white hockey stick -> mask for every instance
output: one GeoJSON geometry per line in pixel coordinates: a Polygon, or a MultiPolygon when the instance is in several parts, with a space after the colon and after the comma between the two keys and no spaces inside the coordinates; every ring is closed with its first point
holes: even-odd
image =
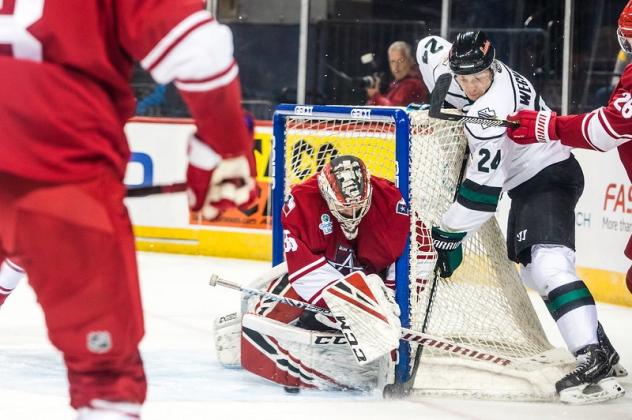
{"type": "MultiPolygon", "coordinates": [[[[486,361],[499,366],[511,366],[515,364],[515,360],[501,356],[496,355],[465,345],[456,343],[449,340],[405,328],[401,328],[401,339],[406,341],[415,342],[427,347],[429,347],[446,352],[456,354],[471,359],[486,361]]],[[[218,285],[237,290],[249,296],[259,296],[291,306],[301,308],[309,311],[321,313],[327,315],[332,315],[329,310],[301,301],[281,296],[276,294],[242,286],[234,282],[226,280],[213,273],[210,280],[210,286],[216,286],[218,285]]]]}

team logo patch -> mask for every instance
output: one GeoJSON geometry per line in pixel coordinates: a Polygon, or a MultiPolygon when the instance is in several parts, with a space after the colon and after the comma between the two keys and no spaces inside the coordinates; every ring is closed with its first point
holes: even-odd
{"type": "Polygon", "coordinates": [[[285,199],[283,209],[283,213],[287,216],[295,207],[296,206],[295,201],[292,194],[288,194],[285,199]]]}
{"type": "Polygon", "coordinates": [[[396,205],[396,213],[403,215],[408,215],[408,211],[406,203],[404,199],[402,198],[396,205]]]}
{"type": "Polygon", "coordinates": [[[320,230],[322,230],[325,235],[330,235],[333,231],[333,224],[332,224],[330,216],[327,214],[322,214],[321,217],[321,222],[319,225],[320,230]]]}
{"type": "MultiPolygon", "coordinates": [[[[482,118],[496,119],[496,115],[495,110],[491,109],[488,107],[486,108],[478,111],[478,116],[482,118]]],[[[491,127],[490,125],[481,124],[484,130],[485,129],[491,127]]]]}
{"type": "Polygon", "coordinates": [[[92,331],[87,334],[87,348],[90,352],[98,354],[102,354],[106,353],[110,351],[112,347],[112,340],[111,335],[109,331],[92,331]]]}

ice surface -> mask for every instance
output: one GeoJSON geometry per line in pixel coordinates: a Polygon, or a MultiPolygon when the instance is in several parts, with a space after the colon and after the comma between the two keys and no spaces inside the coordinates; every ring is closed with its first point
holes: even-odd
{"type": "MultiPolygon", "coordinates": [[[[444,419],[517,420],[521,419],[618,420],[632,419],[632,380],[627,378],[621,383],[630,391],[624,398],[601,405],[570,407],[555,403],[517,403],[428,398],[411,401],[386,401],[376,394],[303,391],[299,394],[286,394],[282,388],[239,370],[225,370],[217,363],[212,346],[211,327],[214,316],[237,310],[239,305],[239,294],[232,290],[210,287],[208,283],[211,273],[217,273],[233,281],[248,281],[269,267],[269,263],[164,254],[140,253],[139,257],[146,325],[146,336],[141,346],[149,381],[148,399],[143,411],[143,419],[216,419],[220,420],[257,419],[291,420],[382,419],[402,420],[415,419],[444,419]]],[[[48,341],[41,311],[30,288],[22,283],[0,310],[0,420],[69,420],[75,417],[68,405],[65,371],[59,354],[48,341]]],[[[632,340],[631,331],[632,309],[598,303],[600,317],[612,341],[619,351],[626,369],[632,372],[632,340]]],[[[562,346],[562,341],[542,302],[536,297],[534,301],[550,339],[555,345],[562,346]]]]}

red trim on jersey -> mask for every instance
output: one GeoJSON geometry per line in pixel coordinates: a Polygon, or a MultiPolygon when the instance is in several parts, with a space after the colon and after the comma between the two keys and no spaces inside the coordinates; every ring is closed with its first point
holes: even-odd
{"type": "Polygon", "coordinates": [[[153,70],[177,45],[193,31],[199,27],[205,24],[213,22],[215,20],[211,17],[203,20],[192,26],[181,35],[175,39],[173,43],[166,48],[163,52],[152,64],[148,66],[146,70],[149,72],[153,71],[153,70]]]}
{"type": "Polygon", "coordinates": [[[329,293],[358,307],[368,313],[388,324],[388,321],[384,315],[361,303],[354,299],[352,299],[347,295],[340,292],[336,289],[332,288],[333,289],[329,289],[329,293]]]}
{"type": "Polygon", "coordinates": [[[177,82],[190,84],[197,83],[205,83],[222,77],[232,70],[237,64],[234,58],[231,63],[227,67],[227,68],[214,75],[207,77],[203,79],[177,79],[177,82]]]}
{"type": "Polygon", "coordinates": [[[620,138],[621,136],[613,130],[606,118],[603,112],[603,108],[599,108],[597,111],[597,115],[600,123],[602,127],[610,137],[612,137],[616,139],[620,138]]]}
{"type": "Polygon", "coordinates": [[[14,263],[10,260],[9,259],[5,259],[6,264],[8,265],[14,270],[21,273],[25,273],[25,270],[24,270],[19,266],[14,263]]]}
{"type": "Polygon", "coordinates": [[[291,283],[292,283],[319,268],[320,268],[326,264],[328,264],[327,260],[323,257],[303,267],[288,277],[291,283]],[[306,271],[300,271],[304,269],[306,271]]]}
{"type": "Polygon", "coordinates": [[[596,115],[593,113],[588,113],[584,119],[583,118],[581,129],[583,137],[587,145],[596,150],[603,151],[598,148],[591,142],[590,137],[588,133],[588,127],[590,120],[596,115]]]}

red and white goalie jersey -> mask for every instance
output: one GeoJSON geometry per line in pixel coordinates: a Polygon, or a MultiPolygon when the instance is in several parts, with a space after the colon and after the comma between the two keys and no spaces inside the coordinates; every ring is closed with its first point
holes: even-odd
{"type": "Polygon", "coordinates": [[[129,83],[133,62],[138,60],[159,84],[175,81],[197,124],[197,136],[223,157],[237,156],[250,151],[251,141],[242,119],[237,65],[233,57],[232,34],[226,26],[218,24],[204,8],[203,0],[104,0],[100,1],[4,0],[0,2],[0,90],[2,97],[0,108],[0,172],[37,180],[56,182],[79,181],[94,178],[104,171],[115,170],[122,180],[130,154],[122,126],[133,114],[135,102],[129,83]],[[231,133],[230,138],[223,138],[217,133],[231,133]]]}
{"type": "Polygon", "coordinates": [[[569,146],[596,150],[601,152],[617,148],[622,162],[627,172],[629,179],[632,180],[632,133],[632,65],[628,65],[625,69],[618,84],[614,90],[607,105],[585,114],[562,116],[558,116],[556,120],[556,132],[562,143],[569,146]]]}
{"type": "MultiPolygon", "coordinates": [[[[329,209],[319,190],[317,174],[302,183],[293,186],[285,201],[281,217],[284,233],[284,249],[288,267],[289,279],[294,289],[305,301],[323,305],[320,295],[323,288],[352,272],[361,271],[367,274],[377,274],[384,278],[388,268],[402,254],[409,231],[409,218],[406,204],[399,191],[391,182],[372,175],[370,179],[373,189],[370,208],[359,224],[357,237],[351,241],[346,238],[338,222],[329,209]]],[[[394,284],[386,283],[393,288],[394,284]]]]}

